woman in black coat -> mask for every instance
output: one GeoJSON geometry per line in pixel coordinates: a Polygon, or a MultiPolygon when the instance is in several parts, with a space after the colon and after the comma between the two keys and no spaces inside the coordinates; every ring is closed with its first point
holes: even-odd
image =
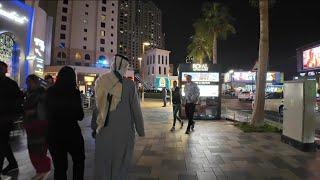
{"type": "Polygon", "coordinates": [[[84,116],[84,114],[81,102],[81,97],[76,82],[76,76],[74,71],[70,66],[65,66],[59,71],[55,85],[49,88],[47,92],[47,101],[48,123],[48,138],[49,150],[51,154],[54,166],[54,180],[67,180],[68,158],[68,153],[72,156],[73,164],[73,180],[82,180],[84,176],[84,163],[85,159],[84,140],[78,122],[82,120],[84,116]]]}

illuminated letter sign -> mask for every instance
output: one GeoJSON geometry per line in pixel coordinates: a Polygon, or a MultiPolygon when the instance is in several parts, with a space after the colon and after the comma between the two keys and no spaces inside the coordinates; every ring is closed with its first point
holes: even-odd
{"type": "Polygon", "coordinates": [[[208,71],[209,69],[207,64],[193,64],[192,68],[193,66],[193,71],[208,71]]]}
{"type": "Polygon", "coordinates": [[[13,11],[10,12],[5,10],[5,8],[4,10],[1,3],[0,5],[0,15],[6,17],[6,18],[11,20],[15,22],[21,24],[25,24],[23,23],[28,22],[28,20],[25,16],[21,16],[15,12],[13,11]]]}
{"type": "Polygon", "coordinates": [[[44,75],[43,74],[44,68],[44,61],[43,57],[44,59],[45,46],[44,41],[38,38],[34,38],[35,50],[34,48],[35,58],[36,56],[35,61],[36,59],[35,64],[35,73],[40,76],[44,75]]]}

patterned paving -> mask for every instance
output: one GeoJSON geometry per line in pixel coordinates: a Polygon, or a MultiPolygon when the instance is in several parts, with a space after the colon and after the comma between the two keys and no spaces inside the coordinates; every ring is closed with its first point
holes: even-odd
{"type": "MultiPolygon", "coordinates": [[[[142,104],[145,119],[146,137],[142,138],[136,137],[135,149],[132,166],[130,172],[130,179],[135,180],[197,180],[232,179],[240,180],[245,179],[320,179],[320,153],[304,153],[280,142],[280,135],[271,133],[253,133],[249,134],[243,133],[232,125],[232,123],[227,121],[200,121],[196,122],[195,132],[189,135],[184,134],[185,128],[181,129],[177,128],[176,132],[170,132],[172,121],[171,107],[165,108],[161,108],[161,102],[155,101],[148,101],[142,104]]],[[[21,136],[13,139],[13,143],[15,154],[18,159],[20,168],[20,173],[17,179],[30,179],[35,173],[28,158],[26,147],[25,136],[21,136]]],[[[94,141],[90,136],[91,132],[89,125],[90,113],[87,117],[81,124],[86,141],[86,170],[85,175],[88,180],[92,180],[94,141]]]]}

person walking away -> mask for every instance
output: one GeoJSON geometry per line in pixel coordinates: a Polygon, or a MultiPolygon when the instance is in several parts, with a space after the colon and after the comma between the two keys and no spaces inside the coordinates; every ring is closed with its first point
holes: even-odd
{"type": "Polygon", "coordinates": [[[84,148],[84,141],[78,121],[80,121],[84,118],[84,114],[81,102],[80,92],[77,87],[76,79],[76,75],[73,69],[68,66],[64,66],[59,72],[55,84],[47,90],[46,103],[48,122],[48,142],[50,154],[51,154],[54,167],[54,180],[67,180],[68,158],[68,154],[71,155],[73,163],[73,180],[82,180],[84,177],[85,153],[84,148]]]}
{"type": "Polygon", "coordinates": [[[27,134],[27,140],[29,156],[32,163],[35,169],[37,174],[31,180],[43,180],[47,179],[51,169],[51,159],[47,155],[48,148],[47,147],[46,137],[46,132],[48,123],[45,114],[45,107],[44,103],[45,89],[42,87],[40,85],[39,77],[33,74],[28,76],[26,81],[27,87],[26,97],[24,105],[24,124],[27,134]]]}
{"type": "Polygon", "coordinates": [[[165,87],[163,87],[161,92],[162,94],[163,106],[161,107],[166,107],[167,101],[167,91],[165,87]]]}
{"type": "Polygon", "coordinates": [[[135,129],[139,136],[145,136],[143,119],[136,88],[133,81],[122,77],[125,75],[129,65],[128,59],[125,57],[120,55],[116,55],[112,67],[112,72],[103,75],[97,79],[95,87],[96,105],[98,110],[97,119],[93,123],[93,133],[96,134],[95,162],[94,179],[97,180],[124,180],[128,178],[128,173],[132,158],[134,149],[135,129]]]}
{"type": "Polygon", "coordinates": [[[177,81],[174,81],[173,83],[172,96],[173,112],[173,128],[172,126],[171,131],[174,131],[175,129],[176,120],[178,119],[179,123],[180,121],[181,127],[182,129],[183,125],[183,121],[179,116],[179,114],[178,116],[181,106],[181,93],[180,89],[177,85],[177,81]]]}
{"type": "Polygon", "coordinates": [[[200,91],[197,85],[193,82],[192,81],[192,77],[191,75],[187,75],[186,78],[187,82],[184,89],[186,102],[185,107],[185,112],[188,119],[188,125],[186,130],[186,134],[188,134],[190,133],[190,129],[194,130],[194,127],[195,123],[193,120],[193,118],[195,110],[196,103],[198,102],[200,94],[200,91]]]}
{"type": "Polygon", "coordinates": [[[12,129],[14,120],[17,118],[18,101],[22,98],[22,93],[19,88],[16,82],[6,76],[7,70],[8,72],[8,67],[6,63],[0,61],[0,179],[11,179],[7,175],[13,172],[18,170],[18,165],[16,160],[14,156],[9,142],[10,132],[12,129]],[[9,163],[3,170],[3,164],[5,157],[9,163]]]}

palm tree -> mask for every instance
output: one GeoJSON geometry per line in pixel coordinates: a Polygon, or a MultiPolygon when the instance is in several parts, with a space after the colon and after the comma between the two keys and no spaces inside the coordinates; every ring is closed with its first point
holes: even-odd
{"type": "Polygon", "coordinates": [[[231,23],[232,17],[230,13],[229,12],[228,8],[218,3],[206,3],[203,7],[202,12],[203,10],[203,17],[208,29],[207,30],[211,38],[212,42],[212,60],[213,64],[217,64],[217,48],[218,38],[221,38],[226,39],[229,34],[234,34],[236,31],[234,27],[231,23]]]}
{"type": "Polygon", "coordinates": [[[195,29],[195,34],[196,35],[192,36],[192,40],[191,45],[190,43],[188,47],[189,55],[195,58],[198,63],[202,63],[206,60],[204,59],[209,59],[211,56],[211,50],[210,50],[212,46],[210,39],[211,38],[206,29],[207,29],[206,23],[201,19],[197,20],[193,25],[195,29]]]}
{"type": "Polygon", "coordinates": [[[258,71],[256,83],[255,106],[254,105],[253,116],[251,122],[252,125],[259,126],[263,125],[264,121],[264,115],[265,97],[265,93],[266,79],[267,69],[269,58],[269,0],[250,0],[253,4],[259,5],[260,23],[260,33],[259,48],[258,71]]]}

